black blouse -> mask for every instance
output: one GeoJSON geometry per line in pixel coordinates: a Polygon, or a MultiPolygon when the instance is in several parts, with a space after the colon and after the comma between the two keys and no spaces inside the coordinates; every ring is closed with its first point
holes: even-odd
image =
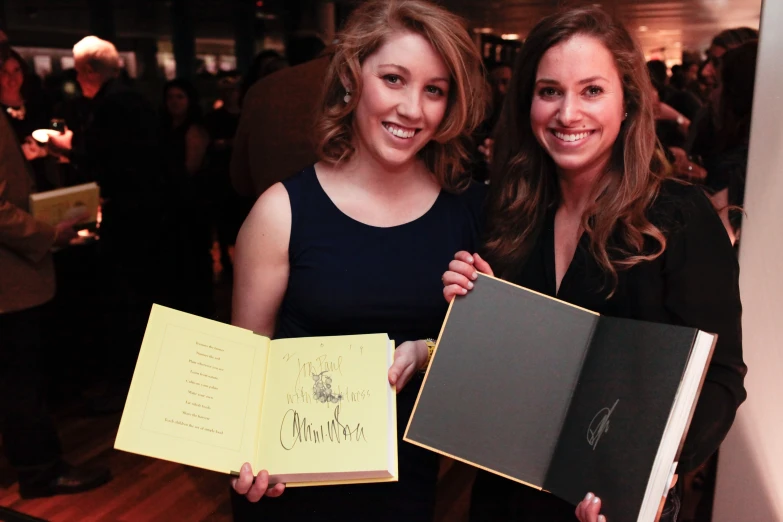
{"type": "Polygon", "coordinates": [[[649,212],[648,218],[664,232],[667,241],[665,252],[653,261],[642,262],[629,269],[618,273],[618,282],[611,296],[612,284],[607,280],[588,250],[588,236],[584,233],[556,294],[554,243],[554,209],[550,211],[536,244],[523,267],[513,279],[515,283],[604,315],[688,326],[719,334],[715,350],[680,459],[678,472],[683,473],[699,466],[718,448],[733,422],[736,410],[746,397],[743,380],[747,370],[742,357],[741,328],[741,306],[738,281],[739,267],[735,253],[720,220],[706,196],[696,187],[667,181],[649,212]]]}

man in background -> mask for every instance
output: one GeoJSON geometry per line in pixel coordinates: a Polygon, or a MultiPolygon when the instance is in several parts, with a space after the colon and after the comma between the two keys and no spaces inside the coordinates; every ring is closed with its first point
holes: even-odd
{"type": "Polygon", "coordinates": [[[293,66],[278,71],[260,80],[250,88],[243,102],[240,120],[235,138],[231,166],[231,177],[234,188],[240,195],[255,199],[269,187],[317,161],[315,146],[311,137],[315,115],[319,103],[330,56],[310,57],[309,61],[296,65],[296,61],[305,59],[300,51],[300,46],[313,51],[318,47],[312,44],[299,46],[293,42],[289,60],[293,66]]]}
{"type": "MultiPolygon", "coordinates": [[[[4,114],[0,114],[0,431],[4,453],[18,476],[20,497],[31,498],[88,491],[110,481],[109,469],[91,469],[71,466],[63,460],[60,439],[45,402],[45,388],[41,369],[42,349],[42,309],[55,295],[55,277],[51,252],[52,247],[66,247],[76,236],[73,226],[78,220],[63,221],[54,227],[35,219],[28,211],[29,196],[34,190],[34,181],[13,130],[4,114]]],[[[7,41],[0,31],[0,67],[7,54],[7,41]]]]}
{"type": "Polygon", "coordinates": [[[119,54],[112,43],[89,35],[76,43],[73,49],[77,80],[88,103],[86,118],[81,127],[61,134],[50,134],[49,147],[67,158],[81,174],[83,179],[97,182],[100,186],[102,202],[102,221],[100,227],[100,260],[105,316],[103,321],[108,391],[93,401],[91,408],[94,413],[111,413],[122,409],[151,306],[162,285],[157,256],[160,251],[156,242],[162,235],[158,228],[165,225],[161,217],[164,205],[157,134],[158,120],[154,109],[141,94],[134,90],[119,78],[121,67],[119,54]]]}

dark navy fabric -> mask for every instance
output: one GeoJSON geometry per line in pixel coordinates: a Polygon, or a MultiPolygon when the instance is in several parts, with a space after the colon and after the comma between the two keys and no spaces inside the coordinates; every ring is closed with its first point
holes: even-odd
{"type": "MultiPolygon", "coordinates": [[[[337,208],[320,185],[312,166],[283,182],[289,196],[292,214],[292,227],[289,246],[290,271],[287,289],[278,318],[275,338],[373,333],[387,333],[398,345],[405,341],[437,337],[448,307],[443,297],[441,276],[458,250],[476,251],[479,246],[479,234],[485,187],[474,183],[464,194],[456,195],[442,191],[433,205],[424,215],[408,223],[388,228],[370,226],[350,218],[337,208]]],[[[421,376],[418,372],[397,396],[399,483],[290,488],[278,499],[263,498],[259,503],[252,504],[235,494],[231,495],[235,520],[395,522],[431,522],[433,515],[438,466],[436,454],[401,440],[421,384],[421,376]]]]}
{"type": "Polygon", "coordinates": [[[483,186],[474,185],[463,195],[455,195],[442,191],[434,204],[423,216],[409,223],[387,228],[369,226],[347,216],[336,207],[322,188],[313,168],[308,168],[283,183],[289,194],[292,211],[292,229],[289,247],[290,273],[287,291],[281,308],[276,338],[371,333],[387,333],[399,344],[407,340],[437,337],[448,305],[443,298],[441,277],[456,252],[460,250],[475,252],[478,246],[480,208],[484,193],[483,186]]]}

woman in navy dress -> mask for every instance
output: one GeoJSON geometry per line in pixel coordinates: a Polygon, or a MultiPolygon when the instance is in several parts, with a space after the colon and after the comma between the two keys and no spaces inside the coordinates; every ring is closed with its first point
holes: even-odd
{"type": "MultiPolygon", "coordinates": [[[[737,260],[718,216],[700,189],[672,180],[671,170],[656,139],[651,85],[641,51],[624,27],[595,6],[565,10],[542,20],[530,33],[521,50],[496,132],[492,183],[487,202],[487,261],[475,254],[459,252],[444,277],[446,300],[469,292],[476,270],[502,277],[517,284],[604,315],[688,326],[719,334],[718,340],[679,461],[678,473],[695,469],[713,454],[733,423],[736,409],[745,399],[737,260]]],[[[576,508],[549,494],[480,471],[472,493],[471,521],[558,522],[599,520],[600,501],[592,493],[576,508]]],[[[675,521],[678,505],[672,493],[661,520],[675,521]]]]}
{"type": "MultiPolygon", "coordinates": [[[[266,191],[258,200],[239,233],[236,250],[232,323],[274,338],[387,332],[398,348],[387,378],[398,390],[398,433],[402,435],[421,383],[420,369],[429,361],[425,339],[437,336],[447,308],[441,297],[441,271],[455,251],[478,247],[478,215],[483,197],[479,186],[471,185],[461,166],[468,155],[463,141],[483,118],[485,90],[480,57],[459,17],[423,0],[396,1],[372,0],[355,9],[338,41],[326,78],[324,96],[316,126],[317,142],[321,161],[266,191]]],[[[437,455],[400,441],[399,448],[399,483],[294,488],[284,493],[284,484],[270,485],[266,470],[252,470],[246,463],[232,487],[235,520],[286,520],[428,521],[432,518],[437,471],[437,455]]]]}

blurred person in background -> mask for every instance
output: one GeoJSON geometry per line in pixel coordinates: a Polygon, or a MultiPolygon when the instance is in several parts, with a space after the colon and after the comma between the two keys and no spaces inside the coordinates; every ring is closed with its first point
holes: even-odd
{"type": "Polygon", "coordinates": [[[231,178],[234,189],[241,195],[255,199],[269,187],[318,160],[310,137],[330,55],[322,40],[314,35],[295,35],[287,41],[286,58],[291,67],[283,67],[259,79],[251,86],[245,81],[247,93],[242,99],[242,112],[235,139],[231,165],[231,178]]]}
{"type": "Polygon", "coordinates": [[[75,130],[67,129],[64,133],[50,132],[48,146],[50,152],[61,156],[72,163],[83,181],[96,181],[100,186],[102,202],[99,251],[104,302],[101,309],[106,314],[103,321],[107,371],[109,390],[90,405],[95,414],[121,411],[124,402],[152,303],[156,298],[161,284],[156,252],[160,249],[158,229],[160,225],[163,201],[158,154],[157,121],[155,111],[143,96],[119,79],[120,57],[113,43],[89,35],[76,43],[73,49],[77,80],[84,98],[81,127],[75,130]]]}
{"type": "Polygon", "coordinates": [[[208,151],[208,187],[213,207],[213,220],[220,251],[220,261],[222,268],[222,277],[230,280],[233,268],[230,250],[235,243],[239,228],[252,205],[252,199],[239,197],[232,188],[229,171],[234,139],[238,125],[240,112],[239,99],[239,84],[237,76],[225,76],[218,81],[219,97],[219,106],[205,116],[204,124],[210,136],[210,145],[208,151]]]}
{"type": "Polygon", "coordinates": [[[722,56],[721,79],[715,117],[716,128],[715,140],[704,154],[703,159],[707,175],[703,185],[720,216],[733,244],[739,239],[748,157],[758,44],[757,40],[752,40],[728,51],[722,56]]]}
{"type": "Polygon", "coordinates": [[[241,195],[255,199],[271,186],[317,161],[317,155],[311,137],[313,125],[330,58],[328,50],[324,55],[296,66],[285,68],[260,80],[250,88],[242,104],[242,111],[234,142],[230,171],[233,188],[241,195]]]}
{"type": "Polygon", "coordinates": [[[326,48],[326,46],[321,38],[315,34],[301,33],[295,33],[287,41],[285,54],[288,64],[293,67],[303,64],[315,59],[323,53],[326,48]]]}
{"type": "Polygon", "coordinates": [[[166,295],[164,302],[175,309],[205,317],[212,317],[214,310],[212,290],[211,225],[211,208],[207,194],[206,176],[204,163],[210,139],[207,131],[203,125],[199,96],[193,84],[183,79],[174,79],[164,85],[161,136],[162,173],[165,184],[166,205],[163,256],[159,259],[164,267],[166,295]]]}
{"type": "Polygon", "coordinates": [[[489,169],[489,151],[491,147],[491,136],[499,118],[513,69],[509,65],[500,63],[491,66],[486,74],[491,94],[490,104],[487,108],[487,116],[472,136],[475,148],[472,154],[470,171],[473,178],[478,181],[488,181],[489,169]]]}
{"type": "Polygon", "coordinates": [[[707,60],[700,74],[705,83],[712,89],[718,86],[720,79],[720,67],[722,56],[729,50],[737,47],[743,43],[750,40],[758,40],[758,30],[747,27],[739,27],[725,30],[714,37],[707,52],[707,60]]]}
{"type": "Polygon", "coordinates": [[[36,89],[27,63],[17,52],[11,49],[0,70],[0,108],[6,115],[22,147],[25,157],[30,163],[35,175],[37,188],[41,191],[50,190],[59,187],[58,180],[49,174],[55,171],[47,172],[47,150],[32,138],[32,132],[37,129],[48,128],[50,124],[50,116],[51,112],[48,105],[44,100],[40,89],[36,89]]]}
{"type": "MultiPolygon", "coordinates": [[[[51,251],[53,247],[65,247],[77,236],[73,226],[80,217],[51,226],[34,218],[28,211],[29,196],[35,187],[14,131],[5,114],[0,114],[0,430],[3,452],[16,472],[19,484],[19,494],[23,499],[82,492],[93,489],[109,481],[111,477],[108,469],[73,466],[63,460],[60,440],[45,400],[45,385],[41,369],[43,360],[42,331],[45,325],[42,320],[43,308],[55,295],[55,279],[51,251]]],[[[0,30],[0,68],[9,54],[6,37],[0,30]]]]}
{"type": "MultiPolygon", "coordinates": [[[[705,163],[705,157],[710,154],[716,143],[719,112],[719,107],[721,68],[723,55],[729,50],[733,49],[749,41],[757,41],[759,31],[746,27],[724,30],[714,37],[708,53],[708,58],[703,67],[701,75],[709,87],[708,100],[691,123],[684,151],[678,155],[678,159],[674,164],[676,171],[681,177],[702,180],[706,179],[709,175],[705,163]]],[[[743,78],[737,80],[750,82],[751,78],[743,78]]]]}
{"type": "Polygon", "coordinates": [[[248,70],[243,77],[239,89],[239,104],[241,105],[249,89],[259,80],[271,74],[289,66],[288,62],[277,51],[271,50],[264,50],[257,54],[248,70]]]}

